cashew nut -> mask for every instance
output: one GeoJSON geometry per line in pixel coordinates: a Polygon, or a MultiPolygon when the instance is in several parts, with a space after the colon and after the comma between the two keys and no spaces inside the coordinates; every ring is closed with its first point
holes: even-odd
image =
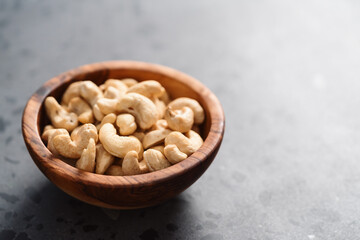
{"type": "Polygon", "coordinates": [[[121,166],[116,165],[112,165],[106,170],[105,174],[115,176],[123,176],[124,174],[121,166]]]}
{"type": "Polygon", "coordinates": [[[99,133],[99,137],[100,141],[103,145],[104,148],[111,154],[117,157],[124,158],[126,154],[130,151],[134,150],[138,153],[140,152],[142,147],[140,142],[137,138],[133,137],[120,136],[116,134],[116,130],[114,126],[109,123],[105,123],[101,128],[99,133]]]}
{"type": "Polygon", "coordinates": [[[170,128],[175,131],[184,132],[188,132],[192,127],[194,120],[194,113],[191,109],[191,108],[185,106],[185,107],[182,108],[177,110],[173,110],[171,107],[167,107],[166,111],[165,112],[165,118],[170,128]]]}
{"type": "Polygon", "coordinates": [[[124,175],[135,175],[145,173],[149,171],[146,165],[142,164],[141,166],[138,160],[138,155],[136,151],[129,151],[124,158],[122,165],[122,169],[124,173],[124,175]]]}
{"type": "Polygon", "coordinates": [[[50,96],[45,99],[45,107],[47,115],[50,119],[52,124],[55,128],[64,128],[69,131],[72,131],[78,124],[78,119],[76,114],[67,112],[61,105],[59,105],[55,98],[50,96]]]}
{"type": "Polygon", "coordinates": [[[96,120],[101,121],[104,117],[105,116],[100,110],[98,105],[96,103],[93,107],[93,113],[96,119],[96,120]]]}
{"type": "Polygon", "coordinates": [[[109,86],[104,92],[104,98],[114,99],[118,99],[122,96],[121,95],[117,89],[111,86],[109,86]]]}
{"type": "Polygon", "coordinates": [[[83,81],[79,88],[81,97],[83,97],[92,107],[97,103],[98,99],[102,98],[103,96],[103,94],[99,87],[94,83],[91,81],[83,81]]]}
{"type": "Polygon", "coordinates": [[[142,172],[140,173],[146,173],[150,172],[150,171],[147,165],[145,160],[143,160],[139,162],[139,165],[142,172]]]}
{"type": "Polygon", "coordinates": [[[54,130],[55,128],[51,125],[46,125],[44,128],[43,132],[41,136],[42,140],[45,142],[47,142],[49,137],[52,133],[52,132],[54,132],[49,130],[54,130]]]}
{"type": "Polygon", "coordinates": [[[157,109],[158,117],[158,119],[162,119],[164,117],[166,106],[166,104],[162,101],[157,98],[152,98],[151,100],[153,101],[157,109]]]}
{"type": "Polygon", "coordinates": [[[161,119],[157,120],[155,124],[152,126],[150,130],[152,131],[153,130],[165,129],[168,128],[168,124],[166,120],[164,119],[161,119]]]}
{"type": "Polygon", "coordinates": [[[79,169],[89,172],[94,172],[95,166],[95,161],[96,153],[95,142],[93,138],[91,138],[87,146],[83,151],[79,160],[77,161],[75,166],[79,169]]]}
{"type": "Polygon", "coordinates": [[[189,139],[192,143],[196,150],[197,150],[201,147],[203,143],[203,139],[202,138],[197,132],[190,130],[189,132],[185,133],[185,136],[189,138],[189,139]]]}
{"type": "Polygon", "coordinates": [[[116,124],[119,128],[120,135],[130,135],[134,133],[137,127],[134,116],[133,116],[130,114],[121,114],[117,116],[116,120],[116,124]]]}
{"type": "Polygon", "coordinates": [[[135,85],[134,85],[127,90],[127,93],[137,93],[149,98],[157,97],[161,97],[165,92],[165,90],[161,85],[159,82],[152,80],[146,80],[148,81],[143,81],[135,85]]]}
{"type": "Polygon", "coordinates": [[[163,101],[165,104],[166,105],[168,105],[170,102],[170,97],[167,91],[165,91],[165,92],[160,98],[159,96],[159,100],[163,101]]]}
{"type": "MultiPolygon", "coordinates": [[[[138,160],[139,158],[139,161],[143,159],[144,148],[143,147],[141,143],[141,148],[138,155],[139,156],[138,160]]],[[[136,138],[132,136],[131,136],[129,137],[136,138]]]]}
{"type": "Polygon", "coordinates": [[[55,128],[51,125],[46,125],[43,130],[43,134],[44,133],[48,130],[54,129],[55,128]]]}
{"type": "Polygon", "coordinates": [[[163,142],[166,137],[171,133],[171,130],[167,129],[161,129],[157,130],[151,131],[146,134],[145,135],[142,142],[143,144],[144,149],[157,145],[163,142]]]}
{"type": "Polygon", "coordinates": [[[197,124],[201,124],[204,120],[205,116],[204,111],[200,104],[195,100],[190,98],[185,97],[181,97],[174,100],[168,104],[168,107],[170,107],[174,110],[182,109],[184,106],[191,108],[194,113],[194,123],[197,124]]]}
{"type": "Polygon", "coordinates": [[[203,142],[203,141],[199,134],[191,130],[184,135],[182,133],[175,131],[170,133],[165,139],[165,146],[173,144],[177,146],[181,152],[182,152],[189,156],[189,155],[193,153],[200,148],[203,142]]]}
{"type": "Polygon", "coordinates": [[[135,132],[131,135],[137,138],[141,143],[143,139],[145,135],[145,133],[144,132],[135,132]]]}
{"type": "Polygon", "coordinates": [[[156,107],[153,102],[149,99],[137,93],[128,93],[121,98],[117,104],[116,109],[120,112],[127,112],[131,114],[135,117],[137,125],[143,129],[147,129],[151,127],[157,120],[157,111],[156,107]]]}
{"type": "Polygon", "coordinates": [[[103,174],[109,167],[114,161],[114,156],[113,156],[105,150],[105,148],[101,145],[103,144],[98,144],[96,147],[96,173],[99,174],[103,174]]]}
{"type": "Polygon", "coordinates": [[[119,94],[121,95],[125,94],[128,88],[128,87],[125,83],[120,80],[116,79],[109,79],[105,81],[105,83],[100,86],[101,91],[102,90],[106,90],[110,87],[113,87],[117,89],[119,94]]]}
{"type": "MultiPolygon", "coordinates": [[[[67,130],[65,129],[49,129],[45,131],[44,131],[42,135],[42,138],[44,142],[47,142],[47,147],[53,155],[58,156],[59,154],[55,147],[54,148],[53,139],[54,137],[59,135],[63,135],[63,134],[67,135],[69,134],[67,130]]],[[[50,126],[49,124],[48,126],[50,126]]]]}
{"type": "Polygon", "coordinates": [[[164,146],[160,145],[152,147],[149,149],[153,149],[159,151],[163,154],[164,154],[164,146]]]}
{"type": "Polygon", "coordinates": [[[69,86],[64,93],[62,97],[62,99],[61,104],[64,105],[68,105],[68,104],[72,98],[81,96],[80,95],[80,85],[82,84],[81,80],[80,82],[75,82],[69,85],[69,86]]]}
{"type": "Polygon", "coordinates": [[[68,158],[75,159],[80,158],[83,150],[88,146],[90,139],[94,139],[94,142],[97,142],[98,136],[96,127],[92,124],[83,124],[76,132],[76,134],[72,134],[71,138],[69,133],[56,136],[53,139],[53,144],[58,153],[63,156],[68,158]]]}
{"type": "Polygon", "coordinates": [[[164,168],[168,167],[171,165],[170,163],[161,152],[153,149],[149,149],[144,152],[144,159],[150,171],[151,172],[163,169],[164,168]]]}
{"type": "Polygon", "coordinates": [[[93,123],[94,121],[94,119],[91,107],[88,105],[86,101],[85,101],[79,97],[74,97],[69,101],[68,106],[69,111],[76,113],[78,116],[78,118],[79,122],[84,123],[93,123]]]}
{"type": "Polygon", "coordinates": [[[118,102],[118,99],[114,99],[102,98],[97,101],[97,104],[101,112],[106,115],[107,114],[111,113],[115,113],[116,111],[116,106],[118,102]]]}
{"type": "Polygon", "coordinates": [[[114,124],[116,120],[116,115],[113,113],[111,113],[107,115],[102,119],[101,123],[96,126],[98,131],[99,131],[104,124],[109,123],[114,124]]]}
{"type": "Polygon", "coordinates": [[[182,161],[187,158],[187,154],[181,152],[177,146],[173,144],[168,144],[164,149],[164,154],[169,162],[173,164],[175,164],[181,161],[182,161]]]}
{"type": "Polygon", "coordinates": [[[124,78],[126,79],[121,79],[122,82],[126,85],[128,86],[126,87],[131,87],[136,84],[138,83],[138,81],[134,79],[130,78],[124,78]]]}
{"type": "Polygon", "coordinates": [[[79,125],[81,126],[76,127],[71,133],[70,135],[73,140],[74,138],[77,134],[79,130],[83,125],[79,125]]]}

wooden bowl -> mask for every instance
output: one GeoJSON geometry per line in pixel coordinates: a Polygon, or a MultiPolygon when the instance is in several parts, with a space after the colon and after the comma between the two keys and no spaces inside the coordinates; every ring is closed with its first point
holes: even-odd
{"type": "Polygon", "coordinates": [[[22,121],[23,136],[28,150],[33,160],[46,177],[66,193],[80,200],[90,204],[108,208],[125,209],[140,208],[158,204],[175,196],[183,191],[196,181],[207,169],[215,157],[221,144],[224,132],[225,120],[223,110],[216,96],[207,88],[197,80],[185,74],[170,68],[158,65],[140,62],[128,61],[111,61],[87,65],[71,70],[49,80],[30,98],[24,110],[22,121]],[[183,161],[165,169],[147,174],[128,176],[110,176],[91,173],[80,170],[52,155],[42,141],[40,136],[45,125],[49,122],[43,107],[44,99],[48,96],[53,96],[59,101],[66,88],[73,82],[83,80],[91,80],[99,85],[109,78],[121,79],[126,78],[133,78],[140,81],[152,79],[160,82],[167,90],[173,99],[181,96],[195,98],[203,107],[206,113],[206,119],[202,127],[202,136],[205,142],[200,149],[183,161]]]}

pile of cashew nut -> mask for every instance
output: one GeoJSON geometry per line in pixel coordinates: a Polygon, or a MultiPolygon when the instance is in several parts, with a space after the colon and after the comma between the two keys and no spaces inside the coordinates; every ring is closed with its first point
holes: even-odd
{"type": "Polygon", "coordinates": [[[119,80],[115,79],[109,79],[99,86],[91,81],[80,81],[71,84],[64,93],[60,105],[54,97],[47,97],[44,104],[47,115],[52,124],[44,127],[42,138],[54,156],[77,160],[74,166],[85,171],[117,176],[142,174],[163,169],[184,160],[202,146],[203,140],[199,134],[199,125],[203,122],[205,117],[203,108],[196,100],[185,97],[178,98],[172,101],[166,91],[158,81],[150,80],[139,82],[131,78],[119,80]]]}

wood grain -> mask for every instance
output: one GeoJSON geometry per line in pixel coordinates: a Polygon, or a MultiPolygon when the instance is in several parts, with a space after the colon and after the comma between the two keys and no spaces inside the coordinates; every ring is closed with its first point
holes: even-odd
{"type": "Polygon", "coordinates": [[[64,73],[47,81],[29,100],[24,110],[22,121],[23,136],[28,150],[35,163],[48,179],[68,194],[87,203],[103,207],[119,209],[125,209],[140,208],[158,204],[177,195],[196,181],[206,170],[214,159],[220,147],[224,133],[225,121],[223,110],[216,96],[206,87],[195,79],[185,74],[170,68],[154,64],[130,61],[112,61],[86,65],[64,73]],[[48,122],[43,106],[44,99],[50,95],[60,100],[65,89],[73,82],[83,80],[91,80],[99,85],[109,78],[133,78],[140,81],[152,79],[160,82],[169,92],[174,99],[183,95],[198,100],[206,112],[206,118],[202,128],[202,135],[205,140],[201,148],[185,160],[168,168],[155,172],[132,176],[108,176],[85,172],[77,169],[58,158],[54,157],[41,140],[40,135],[43,128],[48,122]]]}

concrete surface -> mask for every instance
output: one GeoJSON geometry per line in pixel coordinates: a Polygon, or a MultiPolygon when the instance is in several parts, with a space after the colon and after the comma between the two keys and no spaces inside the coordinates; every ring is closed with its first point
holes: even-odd
{"type": "Polygon", "coordinates": [[[0,239],[235,239],[277,239],[281,240],[354,239],[360,239],[360,2],[353,0],[322,0],[288,1],[284,0],[226,1],[139,1],[70,1],[0,0],[0,239]],[[75,200],[58,189],[45,178],[33,163],[23,143],[20,122],[23,108],[27,100],[40,85],[53,76],[79,65],[113,59],[129,59],[159,63],[181,70],[199,79],[219,97],[226,114],[226,133],[221,150],[208,171],[190,188],[179,196],[157,207],[131,211],[112,211],[91,206],[75,200]]]}

